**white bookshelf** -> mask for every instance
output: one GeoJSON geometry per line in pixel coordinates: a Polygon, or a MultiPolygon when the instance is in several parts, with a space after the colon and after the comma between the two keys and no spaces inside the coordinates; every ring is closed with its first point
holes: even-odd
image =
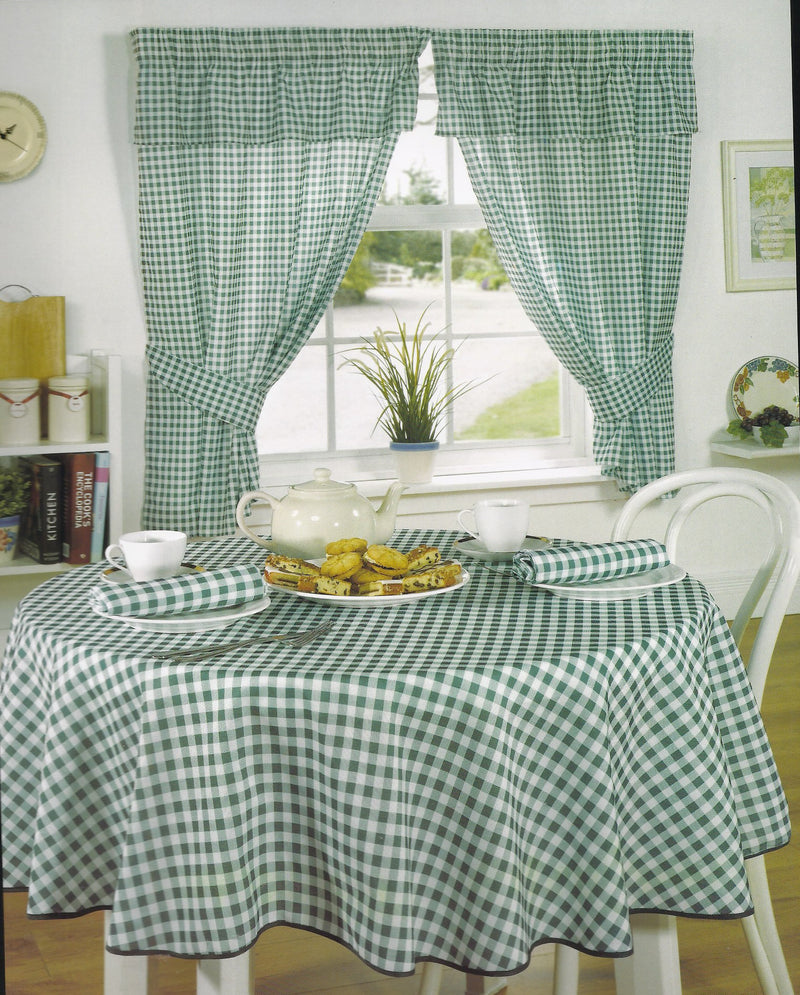
{"type": "MultiPolygon", "coordinates": [[[[111,464],[108,501],[109,533],[115,536],[122,532],[121,444],[122,429],[121,364],[119,356],[93,351],[87,355],[71,355],[67,357],[67,373],[87,373],[90,378],[91,402],[91,434],[88,441],[76,443],[50,443],[44,438],[37,444],[0,445],[0,458],[78,452],[110,452],[111,464]]],[[[0,586],[5,577],[21,577],[25,575],[49,575],[73,568],[68,563],[40,564],[18,551],[10,566],[0,567],[0,586]]],[[[3,591],[4,596],[11,592],[3,591]]]]}

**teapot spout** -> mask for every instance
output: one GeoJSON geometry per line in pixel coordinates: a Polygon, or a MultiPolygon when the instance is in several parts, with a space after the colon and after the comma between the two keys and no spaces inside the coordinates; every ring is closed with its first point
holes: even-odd
{"type": "Polygon", "coordinates": [[[376,513],[376,543],[385,544],[389,541],[395,528],[397,510],[401,494],[408,486],[397,480],[390,487],[376,513]]]}

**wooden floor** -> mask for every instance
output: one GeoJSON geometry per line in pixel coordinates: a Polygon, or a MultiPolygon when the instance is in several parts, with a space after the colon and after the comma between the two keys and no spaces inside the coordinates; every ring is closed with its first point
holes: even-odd
{"type": "MultiPolygon", "coordinates": [[[[73,920],[30,921],[25,918],[25,894],[4,895],[5,963],[7,995],[99,995],[102,991],[102,912],[73,920]]],[[[390,979],[373,972],[339,944],[299,930],[277,927],[262,936],[255,948],[256,995],[414,995],[419,984],[416,978],[390,979]]],[[[754,974],[740,922],[679,921],[682,978],[684,995],[757,995],[761,990],[754,974]]],[[[791,808],[794,827],[800,823],[800,614],[786,619],[764,698],[764,718],[791,808]]],[[[787,847],[767,856],[767,866],[779,930],[795,988],[800,989],[800,839],[796,837],[787,847]]],[[[157,995],[187,995],[194,991],[194,964],[172,958],[156,958],[157,995]]],[[[537,995],[549,992],[553,956],[539,952],[525,972],[509,980],[508,995],[537,995]]],[[[605,959],[581,957],[581,995],[611,995],[614,991],[612,962],[605,959]]],[[[442,995],[464,993],[465,975],[446,970],[442,995]]]]}

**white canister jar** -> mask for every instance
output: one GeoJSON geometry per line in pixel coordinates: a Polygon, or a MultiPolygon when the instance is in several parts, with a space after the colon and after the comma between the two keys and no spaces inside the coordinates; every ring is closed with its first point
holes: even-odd
{"type": "Polygon", "coordinates": [[[37,378],[6,378],[0,380],[0,444],[38,444],[40,440],[40,384],[37,378]]]}
{"type": "Polygon", "coordinates": [[[51,376],[48,381],[48,436],[50,442],[77,442],[88,441],[90,433],[90,404],[89,377],[82,375],[51,376]]]}

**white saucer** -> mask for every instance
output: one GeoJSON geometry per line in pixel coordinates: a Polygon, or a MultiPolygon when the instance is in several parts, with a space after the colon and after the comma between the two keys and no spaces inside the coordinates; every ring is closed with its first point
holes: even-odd
{"type": "MultiPolygon", "coordinates": [[[[126,571],[116,567],[112,567],[103,571],[101,580],[114,584],[134,583],[133,579],[126,571]]],[[[204,570],[204,567],[188,563],[184,563],[172,577],[176,577],[193,574],[204,570]]],[[[160,578],[163,579],[172,579],[170,578],[160,578]]]]}
{"type": "MultiPolygon", "coordinates": [[[[504,562],[511,561],[518,550],[498,552],[491,552],[478,540],[474,538],[455,540],[454,550],[481,561],[494,562],[504,562]]],[[[540,537],[526,537],[519,549],[530,550],[537,550],[546,548],[551,545],[551,540],[540,537]]]]}

